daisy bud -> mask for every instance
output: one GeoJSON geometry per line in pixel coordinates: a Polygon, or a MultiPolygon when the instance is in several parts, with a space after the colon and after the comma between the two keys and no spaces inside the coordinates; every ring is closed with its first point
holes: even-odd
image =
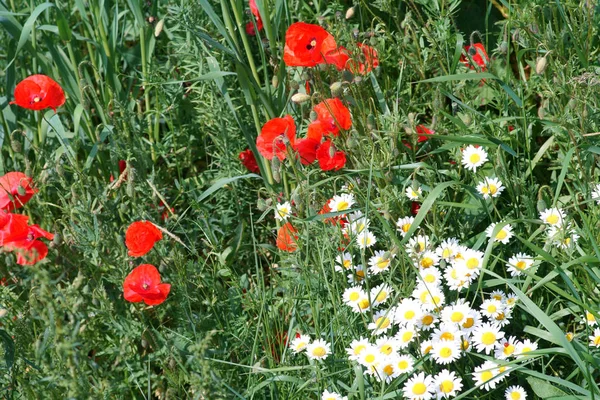
{"type": "Polygon", "coordinates": [[[535,68],[536,74],[540,75],[543,74],[547,66],[547,58],[545,55],[544,57],[538,58],[536,64],[535,68]]]}
{"type": "Polygon", "coordinates": [[[165,21],[166,20],[162,19],[156,24],[154,32],[155,37],[158,37],[161,33],[164,27],[164,23],[165,21]]]}
{"type": "Polygon", "coordinates": [[[330,85],[330,89],[334,97],[338,97],[342,95],[343,89],[342,83],[340,82],[334,82],[334,83],[330,85]]]}
{"type": "Polygon", "coordinates": [[[303,93],[295,93],[291,98],[292,102],[296,103],[297,104],[301,104],[306,102],[310,100],[311,98],[311,96],[303,93]]]}
{"type": "Polygon", "coordinates": [[[345,18],[347,20],[351,19],[354,15],[355,14],[355,10],[354,7],[351,7],[346,11],[345,18]]]}

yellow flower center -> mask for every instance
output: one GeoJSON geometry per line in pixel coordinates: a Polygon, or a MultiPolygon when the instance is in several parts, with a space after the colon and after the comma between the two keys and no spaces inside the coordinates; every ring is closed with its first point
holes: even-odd
{"type": "Polygon", "coordinates": [[[551,215],[547,217],[547,223],[551,225],[554,225],[558,223],[559,221],[559,216],[555,214],[551,214],[551,215]]]}
{"type": "Polygon", "coordinates": [[[369,300],[367,299],[361,299],[358,304],[361,309],[367,309],[370,305],[369,300]]]}
{"type": "Polygon", "coordinates": [[[444,393],[448,393],[452,392],[454,388],[454,384],[452,380],[444,380],[439,386],[441,392],[444,393]]]}
{"type": "Polygon", "coordinates": [[[425,384],[421,382],[417,382],[413,387],[413,394],[420,395],[424,394],[427,390],[427,388],[425,384]]]}
{"type": "Polygon", "coordinates": [[[284,208],[279,209],[279,214],[281,217],[285,217],[289,212],[289,210],[288,209],[284,207],[284,208]]]}
{"type": "Polygon", "coordinates": [[[296,348],[299,350],[304,349],[307,345],[307,343],[305,342],[301,342],[297,344],[296,348]]]}
{"type": "Polygon", "coordinates": [[[323,347],[315,347],[312,352],[313,356],[318,357],[322,357],[326,355],[326,349],[323,347]]]}
{"type": "Polygon", "coordinates": [[[484,194],[487,194],[489,192],[489,188],[488,186],[484,186],[481,188],[481,192],[484,194]]]}
{"type": "Polygon", "coordinates": [[[424,355],[426,355],[434,348],[431,346],[429,346],[425,348],[424,351],[424,355]]]}
{"type": "Polygon", "coordinates": [[[383,354],[389,355],[393,351],[393,347],[391,345],[387,344],[388,345],[385,345],[380,348],[380,352],[383,354]]]}
{"type": "Polygon", "coordinates": [[[385,317],[379,317],[376,322],[376,325],[378,329],[385,329],[390,326],[390,322],[389,318],[385,317]]]}
{"type": "Polygon", "coordinates": [[[596,338],[595,336],[593,342],[595,346],[600,346],[600,336],[596,336],[596,338]]]}
{"type": "Polygon", "coordinates": [[[432,324],[434,320],[433,316],[431,315],[427,315],[422,318],[422,324],[428,326],[432,324]]]}
{"type": "Polygon", "coordinates": [[[505,230],[501,230],[496,236],[496,240],[501,241],[505,239],[508,235],[506,231],[505,230]]]}
{"type": "Polygon", "coordinates": [[[497,191],[497,187],[495,185],[491,184],[487,187],[489,187],[489,191],[493,196],[497,191]]]}
{"type": "Polygon", "coordinates": [[[409,342],[412,338],[413,337],[413,333],[412,331],[408,331],[404,333],[403,333],[402,337],[402,341],[405,343],[409,342]]]}
{"type": "Polygon", "coordinates": [[[349,267],[350,269],[351,264],[351,260],[344,260],[343,263],[344,268],[348,269],[349,267]]]}
{"type": "Polygon", "coordinates": [[[468,349],[470,344],[468,340],[462,340],[461,345],[461,349],[466,351],[468,349]]]}
{"type": "Polygon", "coordinates": [[[355,275],[356,275],[358,280],[360,281],[364,279],[365,275],[365,272],[363,270],[360,270],[356,271],[355,275]]]}
{"type": "Polygon", "coordinates": [[[474,164],[478,163],[481,159],[480,155],[476,153],[475,153],[470,156],[469,161],[473,164],[474,164]]]}
{"type": "Polygon", "coordinates": [[[479,266],[479,262],[477,258],[470,258],[466,263],[467,268],[473,270],[471,269],[475,269],[479,266]]]}
{"type": "Polygon", "coordinates": [[[350,301],[354,302],[358,300],[360,296],[358,292],[355,292],[351,293],[349,297],[350,301]]]}
{"type": "Polygon", "coordinates": [[[405,223],[407,224],[402,225],[401,230],[406,233],[410,229],[411,225],[410,223],[405,223]]]}
{"type": "Polygon", "coordinates": [[[401,360],[398,364],[398,368],[401,370],[403,370],[407,369],[409,365],[407,361],[405,360],[401,360]]]}
{"type": "Polygon", "coordinates": [[[451,356],[452,354],[452,349],[448,347],[445,347],[440,350],[440,357],[445,358],[447,358],[451,356]]]}
{"type": "Polygon", "coordinates": [[[372,354],[368,354],[365,358],[365,362],[369,364],[373,363],[375,361],[376,357],[376,356],[372,354]]]}
{"type": "Polygon", "coordinates": [[[387,365],[383,368],[383,372],[387,375],[389,376],[393,374],[393,365],[387,365]]]}
{"type": "Polygon", "coordinates": [[[525,347],[522,349],[522,353],[526,353],[531,351],[533,350],[529,347],[525,347]]]}
{"type": "Polygon", "coordinates": [[[525,261],[521,260],[522,261],[518,261],[515,265],[516,268],[520,270],[524,270],[526,267],[527,263],[525,261]]]}
{"type": "Polygon", "coordinates": [[[415,314],[416,313],[412,310],[409,310],[405,312],[404,316],[406,320],[410,320],[414,318],[415,314]]]}
{"type": "Polygon", "coordinates": [[[489,304],[491,305],[488,305],[487,309],[488,313],[492,314],[496,312],[497,311],[497,307],[493,304],[489,304]]]}
{"type": "Polygon", "coordinates": [[[379,269],[383,269],[387,268],[390,262],[390,260],[384,259],[380,259],[376,264],[379,269]]]}
{"type": "Polygon", "coordinates": [[[596,321],[594,316],[590,312],[586,312],[586,318],[589,323],[592,323],[596,321]]]}
{"type": "Polygon", "coordinates": [[[349,208],[349,203],[345,201],[341,201],[337,206],[336,211],[341,211],[345,210],[349,208]]]}
{"type": "Polygon", "coordinates": [[[513,354],[515,350],[515,346],[511,344],[505,345],[503,351],[504,355],[509,356],[513,354]]]}
{"type": "Polygon", "coordinates": [[[363,344],[360,344],[355,347],[353,352],[355,356],[356,355],[358,355],[367,347],[363,344]]]}
{"type": "Polygon", "coordinates": [[[449,248],[447,248],[443,250],[442,255],[443,258],[448,258],[452,256],[452,250],[449,248]]]}
{"type": "Polygon", "coordinates": [[[432,258],[428,257],[424,257],[421,261],[421,267],[426,268],[428,268],[434,265],[434,262],[432,258]]]}
{"type": "Polygon", "coordinates": [[[503,321],[505,318],[505,314],[501,312],[496,316],[495,320],[496,319],[498,321],[503,321]]]}
{"type": "Polygon", "coordinates": [[[446,340],[450,341],[454,340],[454,334],[451,334],[453,333],[447,331],[447,332],[442,333],[442,335],[440,337],[441,340],[446,340]]]}
{"type": "Polygon", "coordinates": [[[456,311],[451,314],[451,318],[450,318],[452,322],[457,323],[461,321],[464,317],[464,315],[462,312],[456,311]]]}
{"type": "Polygon", "coordinates": [[[510,393],[511,400],[519,400],[521,399],[521,395],[518,391],[514,391],[510,393]]]}
{"type": "Polygon", "coordinates": [[[375,301],[382,302],[387,298],[387,292],[383,291],[381,291],[377,296],[375,301]]]}
{"type": "Polygon", "coordinates": [[[493,378],[493,373],[490,371],[483,371],[481,374],[482,383],[483,382],[485,382],[493,378]]]}
{"type": "Polygon", "coordinates": [[[496,334],[492,332],[487,332],[483,334],[481,340],[483,344],[487,345],[491,345],[495,343],[496,339],[496,334]]]}

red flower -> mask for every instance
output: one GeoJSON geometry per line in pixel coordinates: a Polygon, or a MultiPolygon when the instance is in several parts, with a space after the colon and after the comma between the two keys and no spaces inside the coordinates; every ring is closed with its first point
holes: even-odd
{"type": "Polygon", "coordinates": [[[316,158],[317,148],[319,147],[320,141],[310,137],[302,139],[298,139],[295,144],[295,149],[298,153],[300,157],[300,160],[303,165],[308,165],[314,162],[316,158]]]}
{"type": "Polygon", "coordinates": [[[320,122],[325,133],[331,133],[337,136],[340,128],[346,130],[350,129],[352,122],[350,112],[344,105],[339,98],[335,98],[331,99],[328,99],[318,104],[314,108],[314,110],[317,114],[319,123],[320,122]]]}
{"type": "Polygon", "coordinates": [[[419,134],[417,142],[423,142],[429,140],[431,136],[435,134],[435,131],[432,130],[428,128],[423,125],[419,125],[415,127],[416,134],[417,132],[418,136],[419,134]]]}
{"type": "Polygon", "coordinates": [[[288,252],[292,252],[296,251],[298,247],[296,242],[298,238],[297,231],[290,222],[285,223],[278,231],[276,242],[277,247],[281,250],[288,252]]]}
{"type": "MultiPolygon", "coordinates": [[[[489,62],[489,58],[487,54],[484,46],[480,43],[476,43],[471,46],[467,44],[464,48],[466,52],[470,55],[473,61],[480,67],[482,71],[485,71],[489,62]]],[[[465,66],[469,68],[474,70],[475,68],[470,61],[465,55],[461,55],[460,60],[465,66]]]]}
{"type": "Polygon", "coordinates": [[[30,200],[33,195],[38,192],[38,189],[32,187],[32,178],[28,177],[23,172],[9,172],[0,178],[0,209],[10,211],[21,207],[30,200]]]}
{"type": "Polygon", "coordinates": [[[327,63],[333,65],[340,71],[345,69],[347,64],[350,59],[350,56],[346,48],[342,46],[330,51],[325,55],[325,59],[327,63]]]}
{"type": "Polygon", "coordinates": [[[419,202],[413,201],[411,205],[411,212],[413,215],[417,215],[421,207],[421,205],[419,202]]]}
{"type": "Polygon", "coordinates": [[[245,167],[246,167],[248,171],[255,173],[260,173],[260,170],[256,160],[253,153],[250,149],[247,149],[239,153],[239,159],[245,167]]]}
{"type": "Polygon", "coordinates": [[[17,264],[22,265],[33,265],[45,258],[48,253],[48,248],[46,244],[40,240],[36,239],[44,238],[48,240],[53,240],[54,236],[53,234],[44,230],[37,225],[32,225],[28,227],[28,232],[26,237],[19,240],[12,241],[5,244],[4,249],[10,251],[15,251],[17,254],[17,264]]]}
{"type": "MultiPolygon", "coordinates": [[[[119,160],[118,165],[120,174],[122,174],[125,170],[127,166],[127,162],[124,160],[119,160]]],[[[112,182],[114,181],[114,177],[112,174],[110,177],[110,182],[112,182]]],[[[123,179],[127,179],[127,175],[126,173],[123,177],[123,179]]]]}
{"type": "Polygon", "coordinates": [[[133,257],[139,257],[144,255],[152,249],[155,243],[163,238],[162,232],[152,223],[148,221],[138,221],[131,224],[128,228],[125,235],[125,243],[128,250],[128,254],[133,257]]]}
{"type": "MultiPolygon", "coordinates": [[[[256,26],[260,32],[263,28],[263,23],[255,0],[250,0],[249,2],[249,6],[251,10],[251,12],[254,16],[256,21],[256,26]]],[[[249,22],[248,24],[247,22],[245,29],[247,34],[252,36],[256,35],[255,28],[253,22],[249,22]]]]}
{"type": "Polygon", "coordinates": [[[267,122],[261,129],[261,133],[257,138],[256,144],[260,154],[269,160],[272,160],[275,155],[282,161],[286,158],[286,142],[289,142],[292,147],[295,145],[296,129],[295,123],[291,115],[287,115],[282,118],[274,118],[267,122]]]}
{"type": "Polygon", "coordinates": [[[361,50],[364,58],[364,62],[360,62],[357,67],[355,62],[351,64],[351,71],[356,74],[366,75],[367,74],[379,66],[378,54],[376,50],[372,47],[358,42],[358,46],[361,50]]]}
{"type": "Polygon", "coordinates": [[[325,55],[337,47],[334,37],[320,26],[302,22],[298,22],[291,25],[286,32],[286,36],[283,60],[287,66],[295,66],[312,67],[326,62],[325,55]]]}
{"type": "Polygon", "coordinates": [[[26,239],[29,233],[28,218],[27,216],[19,214],[8,213],[0,210],[0,246],[3,246],[8,243],[26,239]]]}
{"type": "Polygon", "coordinates": [[[142,264],[134,269],[125,279],[123,284],[124,296],[125,300],[132,302],[139,302],[143,301],[146,305],[158,305],[165,301],[170,291],[171,285],[167,283],[161,283],[161,278],[159,272],[154,265],[146,264],[142,264]]]}
{"type": "Polygon", "coordinates": [[[65,96],[63,90],[58,83],[49,77],[44,75],[32,75],[20,82],[15,88],[14,95],[16,99],[9,104],[16,104],[21,107],[33,110],[40,110],[48,108],[52,108],[56,113],[56,109],[64,104],[65,100],[65,96]]]}
{"type": "Polygon", "coordinates": [[[345,153],[341,151],[337,151],[330,140],[327,140],[318,147],[316,154],[320,168],[324,171],[333,170],[331,169],[338,170],[343,168],[346,162],[346,157],[345,153]]]}
{"type": "MultiPolygon", "coordinates": [[[[334,225],[339,224],[342,226],[346,225],[347,222],[342,215],[338,215],[336,216],[330,217],[323,219],[324,223],[326,223],[334,225]]],[[[318,213],[320,215],[330,213],[332,212],[331,208],[328,206],[331,199],[326,201],[322,208],[318,213]]]]}

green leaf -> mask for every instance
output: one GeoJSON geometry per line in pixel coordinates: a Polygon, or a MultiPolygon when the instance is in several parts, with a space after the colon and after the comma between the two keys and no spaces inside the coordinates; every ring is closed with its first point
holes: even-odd
{"type": "Polygon", "coordinates": [[[210,188],[205,191],[198,197],[197,201],[200,202],[207,198],[215,192],[220,189],[224,186],[240,179],[255,178],[261,179],[263,178],[259,175],[251,173],[251,174],[242,175],[228,178],[223,178],[216,181],[210,188]]]}
{"type": "Polygon", "coordinates": [[[529,376],[526,379],[535,394],[541,398],[544,399],[550,398],[558,396],[565,396],[568,394],[553,385],[541,379],[529,376]]]}
{"type": "Polygon", "coordinates": [[[11,336],[4,330],[0,330],[0,340],[2,340],[4,347],[5,354],[4,357],[7,368],[9,369],[14,365],[15,347],[14,342],[11,336]]]}
{"type": "Polygon", "coordinates": [[[13,63],[23,46],[28,42],[35,23],[40,14],[49,8],[55,5],[51,3],[47,2],[37,6],[32,13],[21,30],[19,39],[16,50],[12,59],[5,68],[7,68],[13,63]]]}

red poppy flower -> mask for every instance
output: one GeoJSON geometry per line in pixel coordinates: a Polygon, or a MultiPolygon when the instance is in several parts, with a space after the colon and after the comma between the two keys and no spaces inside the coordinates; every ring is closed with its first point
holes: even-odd
{"type": "Polygon", "coordinates": [[[423,142],[429,140],[434,133],[436,132],[428,128],[423,125],[419,125],[415,127],[415,130],[418,135],[417,143],[418,142],[423,142]]]}
{"type": "Polygon", "coordinates": [[[350,56],[346,48],[341,46],[325,54],[325,59],[327,63],[333,65],[340,71],[345,69],[349,60],[350,60],[350,56]]]}
{"type": "Polygon", "coordinates": [[[0,211],[0,246],[3,246],[8,243],[26,239],[29,233],[28,218],[27,216],[19,214],[7,213],[1,210],[0,211]]]}
{"type": "MultiPolygon", "coordinates": [[[[347,221],[345,219],[342,215],[337,215],[337,216],[326,218],[323,220],[325,224],[326,223],[334,225],[339,224],[342,226],[346,225],[347,221]]],[[[331,208],[328,206],[331,199],[326,201],[322,208],[318,213],[320,215],[330,213],[332,212],[331,208]]]]}
{"type": "Polygon", "coordinates": [[[37,239],[44,238],[51,241],[54,237],[53,234],[44,230],[37,225],[32,225],[28,227],[28,236],[20,240],[16,240],[5,244],[4,248],[9,251],[13,251],[17,253],[17,264],[22,265],[33,265],[45,258],[48,253],[48,248],[45,243],[37,239]]]}
{"type": "Polygon", "coordinates": [[[320,168],[324,171],[333,170],[331,169],[338,170],[344,167],[346,162],[346,154],[342,151],[337,151],[331,141],[332,140],[327,140],[318,147],[316,154],[320,168]]]}
{"type": "MultiPolygon", "coordinates": [[[[119,160],[118,164],[119,168],[119,173],[122,174],[125,170],[127,166],[127,162],[124,160],[119,160]]],[[[114,181],[114,177],[112,174],[110,177],[110,182],[112,182],[114,181]]],[[[127,179],[127,174],[125,174],[123,178],[123,179],[127,179]]]]}
{"type": "Polygon", "coordinates": [[[0,208],[9,211],[21,207],[30,200],[33,195],[38,192],[38,189],[31,187],[32,179],[23,173],[21,172],[9,172],[0,178],[0,208]]]}
{"type": "Polygon", "coordinates": [[[278,231],[276,242],[277,247],[281,250],[288,252],[292,252],[296,251],[298,247],[296,242],[298,238],[297,231],[290,222],[285,223],[278,231]]]}
{"type": "Polygon", "coordinates": [[[128,250],[128,254],[133,257],[139,257],[144,255],[152,249],[155,243],[163,238],[162,232],[152,223],[148,221],[138,221],[131,224],[128,228],[125,235],[125,243],[128,250]]]}
{"type": "Polygon", "coordinates": [[[331,99],[328,99],[318,104],[314,108],[314,110],[317,114],[319,123],[320,122],[325,133],[331,133],[337,136],[340,128],[346,130],[350,129],[352,122],[350,112],[344,105],[339,98],[335,98],[331,99]]]}
{"type": "MultiPolygon", "coordinates": [[[[256,21],[256,26],[260,32],[263,28],[263,23],[257,6],[255,0],[250,0],[249,5],[251,12],[254,16],[256,21]]],[[[255,27],[254,26],[253,22],[249,22],[248,24],[247,22],[245,29],[247,34],[252,36],[256,35],[255,27]]]]}
{"type": "Polygon", "coordinates": [[[419,202],[413,201],[411,205],[411,212],[413,215],[417,215],[421,207],[421,205],[419,202]]]}
{"type": "Polygon", "coordinates": [[[274,118],[267,122],[261,129],[261,133],[257,138],[256,144],[259,151],[266,159],[271,160],[276,156],[282,161],[286,158],[286,143],[288,142],[293,147],[295,143],[296,133],[296,128],[295,123],[291,115],[287,115],[282,118],[274,118]]]}
{"type": "Polygon", "coordinates": [[[123,284],[124,296],[125,300],[132,302],[139,302],[143,301],[146,305],[158,305],[165,301],[170,291],[171,285],[167,283],[161,283],[161,278],[159,272],[155,266],[148,264],[142,264],[134,269],[125,279],[123,284]]]}
{"type": "MultiPolygon", "coordinates": [[[[486,52],[484,45],[480,43],[476,43],[471,46],[467,44],[464,48],[466,52],[470,55],[472,60],[480,67],[482,71],[485,71],[489,62],[489,58],[486,52]]],[[[475,68],[470,61],[465,55],[461,55],[460,60],[465,66],[469,68],[474,70],[475,68]]]]}
{"type": "Polygon", "coordinates": [[[56,113],[56,109],[64,104],[65,100],[65,96],[63,90],[58,83],[49,77],[44,75],[32,75],[20,82],[15,88],[14,95],[16,99],[9,104],[16,104],[21,107],[33,110],[40,110],[48,108],[52,108],[56,113]]]}
{"type": "Polygon", "coordinates": [[[366,75],[367,74],[379,66],[378,54],[375,48],[358,42],[358,47],[361,49],[364,62],[360,62],[357,66],[356,63],[351,63],[351,71],[356,74],[366,75]]]}
{"type": "Polygon", "coordinates": [[[239,159],[244,166],[245,166],[248,171],[255,173],[260,173],[260,170],[256,160],[253,153],[250,149],[247,149],[239,153],[239,159]]]}
{"type": "Polygon", "coordinates": [[[311,164],[315,161],[316,157],[317,148],[319,147],[320,141],[310,137],[302,139],[298,139],[295,144],[295,150],[299,153],[300,160],[303,165],[307,165],[311,164]]]}
{"type": "Polygon", "coordinates": [[[326,63],[325,55],[337,47],[334,37],[320,26],[302,22],[298,22],[291,25],[286,32],[286,36],[283,60],[287,66],[296,66],[311,67],[319,64],[326,63]]]}

